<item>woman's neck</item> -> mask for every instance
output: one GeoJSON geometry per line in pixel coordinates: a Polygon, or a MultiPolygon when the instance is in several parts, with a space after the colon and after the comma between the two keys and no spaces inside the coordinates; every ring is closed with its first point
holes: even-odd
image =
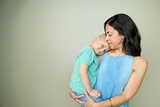
{"type": "Polygon", "coordinates": [[[125,52],[124,53],[122,49],[117,49],[115,50],[111,50],[107,53],[111,56],[122,56],[126,53],[125,52]]]}

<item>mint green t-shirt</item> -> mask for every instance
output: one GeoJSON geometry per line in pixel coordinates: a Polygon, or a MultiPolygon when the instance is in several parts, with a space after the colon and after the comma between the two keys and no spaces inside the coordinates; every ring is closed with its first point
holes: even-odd
{"type": "Polygon", "coordinates": [[[75,92],[79,94],[83,94],[86,89],[85,88],[81,80],[80,73],[80,64],[84,64],[88,65],[88,74],[90,81],[90,82],[92,89],[96,81],[98,68],[99,66],[98,61],[98,57],[95,53],[93,49],[88,45],[89,46],[85,46],[79,53],[76,58],[75,64],[74,66],[74,70],[71,77],[70,88],[75,91],[75,92]]]}

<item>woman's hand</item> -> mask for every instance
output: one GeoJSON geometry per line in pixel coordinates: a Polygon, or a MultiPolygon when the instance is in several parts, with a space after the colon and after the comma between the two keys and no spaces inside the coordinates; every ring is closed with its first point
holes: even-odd
{"type": "Polygon", "coordinates": [[[84,107],[96,107],[96,105],[94,104],[96,104],[93,99],[90,98],[87,92],[85,92],[85,93],[87,100],[86,105],[85,103],[84,107]]]}
{"type": "Polygon", "coordinates": [[[78,99],[84,97],[84,95],[82,95],[78,96],[74,95],[74,91],[72,90],[70,90],[69,93],[70,97],[72,98],[78,103],[82,105],[85,105],[86,103],[82,101],[81,101],[78,99]]]}

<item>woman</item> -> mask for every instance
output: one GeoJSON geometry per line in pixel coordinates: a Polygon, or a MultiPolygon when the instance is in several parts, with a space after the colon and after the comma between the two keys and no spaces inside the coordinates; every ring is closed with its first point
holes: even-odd
{"type": "Polygon", "coordinates": [[[79,103],[84,105],[86,107],[129,107],[129,100],[136,94],[140,87],[144,77],[147,70],[148,64],[146,60],[144,58],[140,57],[141,53],[141,45],[140,47],[141,38],[138,30],[135,24],[131,18],[128,15],[124,14],[116,14],[107,20],[104,24],[104,28],[106,36],[106,40],[111,50],[103,55],[100,65],[98,73],[97,81],[94,88],[101,91],[101,99],[104,101],[98,102],[93,101],[86,92],[85,94],[87,98],[88,99],[86,103],[84,102],[79,101],[78,98],[84,97],[82,96],[74,96],[72,89],[69,94],[74,99],[79,103]]]}

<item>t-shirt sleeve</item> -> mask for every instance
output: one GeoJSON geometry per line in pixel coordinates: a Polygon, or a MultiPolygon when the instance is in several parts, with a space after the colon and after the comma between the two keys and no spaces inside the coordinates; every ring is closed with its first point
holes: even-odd
{"type": "Polygon", "coordinates": [[[85,64],[89,66],[93,61],[93,58],[95,54],[93,50],[90,48],[85,49],[81,54],[80,57],[80,63],[85,64]]]}

